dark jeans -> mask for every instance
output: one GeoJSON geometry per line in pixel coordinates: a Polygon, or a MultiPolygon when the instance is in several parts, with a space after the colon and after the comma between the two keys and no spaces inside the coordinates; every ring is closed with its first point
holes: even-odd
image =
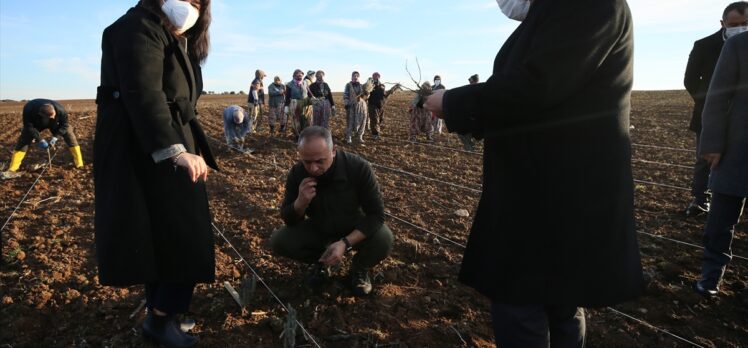
{"type": "Polygon", "coordinates": [[[496,342],[497,346],[501,348],[550,348],[584,347],[586,329],[585,324],[584,309],[573,306],[521,305],[508,305],[494,302],[491,309],[491,313],[496,342]]]}
{"type": "MultiPolygon", "coordinates": [[[[34,139],[33,135],[28,131],[26,129],[22,129],[21,133],[14,149],[16,151],[28,152],[28,147],[34,139]]],[[[72,127],[68,126],[65,133],[62,137],[68,147],[78,146],[78,143],[72,127]]]]}
{"type": "Polygon", "coordinates": [[[732,258],[731,244],[734,233],[735,227],[741,215],[746,201],[746,197],[736,197],[713,192],[712,197],[711,209],[708,215],[703,241],[704,241],[704,259],[702,265],[702,283],[706,288],[714,289],[718,286],[724,273],[726,267],[732,258]]]}
{"type": "MultiPolygon", "coordinates": [[[[330,244],[343,237],[343,235],[331,240],[329,236],[318,232],[310,224],[308,219],[292,227],[285,226],[273,233],[270,241],[271,247],[276,254],[306,263],[316,263],[330,244]]],[[[384,224],[381,229],[365,240],[353,246],[356,254],[353,258],[353,268],[369,269],[375,266],[388,256],[391,251],[394,237],[391,230],[384,224]]]]}
{"type": "Polygon", "coordinates": [[[155,283],[145,284],[146,302],[146,307],[150,310],[157,309],[170,315],[186,313],[189,308],[194,290],[195,284],[177,284],[155,283]]]}
{"type": "Polygon", "coordinates": [[[698,155],[700,134],[697,133],[696,142],[696,161],[693,168],[693,175],[691,189],[692,195],[699,204],[709,202],[708,181],[710,173],[710,163],[698,155]]]}

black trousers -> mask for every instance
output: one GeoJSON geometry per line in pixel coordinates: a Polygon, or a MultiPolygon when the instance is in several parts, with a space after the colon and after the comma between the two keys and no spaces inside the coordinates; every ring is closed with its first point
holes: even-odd
{"type": "MultiPolygon", "coordinates": [[[[306,263],[316,263],[329,245],[344,236],[330,236],[313,229],[308,219],[292,227],[285,226],[272,233],[270,240],[271,248],[278,255],[306,263]]],[[[394,238],[392,231],[384,224],[381,229],[368,238],[352,247],[357,252],[351,261],[354,268],[369,269],[377,265],[390,254],[394,238]]]]}
{"type": "Polygon", "coordinates": [[[497,346],[501,348],[546,348],[550,347],[575,348],[584,346],[586,329],[585,324],[584,310],[575,306],[520,305],[508,305],[494,302],[491,309],[492,322],[497,346]]]}
{"type": "MultiPolygon", "coordinates": [[[[28,131],[24,128],[21,133],[14,149],[16,151],[28,152],[28,147],[34,139],[33,135],[28,131]]],[[[78,146],[78,143],[72,127],[68,126],[65,130],[65,132],[62,137],[68,147],[78,146]]]]}
{"type": "Polygon", "coordinates": [[[145,284],[146,302],[146,307],[150,310],[156,309],[170,315],[186,313],[189,308],[194,290],[195,284],[178,284],[156,283],[145,284]]]}
{"type": "Polygon", "coordinates": [[[711,207],[708,216],[703,240],[704,244],[704,259],[702,265],[702,275],[701,279],[704,286],[712,289],[716,288],[721,280],[727,265],[732,258],[731,245],[736,225],[742,213],[746,201],[746,197],[736,197],[713,192],[711,207]]]}
{"type": "Polygon", "coordinates": [[[698,155],[699,146],[700,141],[699,140],[700,134],[696,133],[696,149],[697,155],[696,162],[694,163],[691,189],[692,195],[698,203],[702,203],[709,202],[708,181],[710,173],[710,168],[711,166],[709,162],[698,155]]]}

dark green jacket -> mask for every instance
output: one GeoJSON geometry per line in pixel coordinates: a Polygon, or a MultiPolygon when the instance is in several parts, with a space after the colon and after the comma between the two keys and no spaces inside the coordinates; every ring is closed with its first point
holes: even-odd
{"type": "Polygon", "coordinates": [[[333,165],[323,177],[318,179],[317,192],[306,211],[305,217],[298,216],[294,209],[293,204],[298,196],[298,192],[301,181],[310,176],[301,162],[293,166],[288,176],[286,184],[285,195],[281,208],[281,214],[284,222],[291,227],[308,217],[315,229],[331,238],[339,238],[357,229],[369,238],[382,227],[384,220],[384,205],[382,200],[379,186],[369,163],[358,156],[338,150],[333,165]]]}

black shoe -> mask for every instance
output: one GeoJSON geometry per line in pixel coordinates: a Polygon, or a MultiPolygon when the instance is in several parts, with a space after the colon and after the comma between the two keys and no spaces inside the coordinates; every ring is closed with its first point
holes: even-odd
{"type": "Polygon", "coordinates": [[[366,296],[370,294],[372,290],[372,283],[367,270],[363,269],[351,269],[350,277],[352,293],[356,296],[366,296]]]}
{"type": "Polygon", "coordinates": [[[307,284],[313,288],[317,288],[325,284],[329,280],[330,276],[330,268],[321,263],[317,263],[313,265],[307,278],[307,284]]]}
{"type": "Polygon", "coordinates": [[[712,288],[704,284],[704,283],[701,279],[694,284],[694,290],[698,293],[706,297],[712,297],[717,295],[719,291],[717,287],[712,288]]]}
{"type": "Polygon", "coordinates": [[[181,330],[180,324],[174,316],[157,316],[150,312],[147,315],[142,327],[142,334],[144,337],[154,341],[163,347],[172,348],[183,348],[195,346],[198,342],[197,338],[187,334],[181,330]]]}
{"type": "Polygon", "coordinates": [[[685,215],[688,217],[695,217],[709,212],[710,206],[709,202],[701,202],[694,199],[685,210],[685,215]]]}

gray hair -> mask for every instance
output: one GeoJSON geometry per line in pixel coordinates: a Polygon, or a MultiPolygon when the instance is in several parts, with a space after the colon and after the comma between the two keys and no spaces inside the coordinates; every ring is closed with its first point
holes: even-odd
{"type": "Polygon", "coordinates": [[[320,138],[324,139],[329,149],[332,150],[333,148],[333,141],[331,133],[329,129],[323,127],[317,126],[312,126],[306,128],[300,133],[297,147],[300,149],[303,147],[305,140],[312,138],[320,138]]]}

